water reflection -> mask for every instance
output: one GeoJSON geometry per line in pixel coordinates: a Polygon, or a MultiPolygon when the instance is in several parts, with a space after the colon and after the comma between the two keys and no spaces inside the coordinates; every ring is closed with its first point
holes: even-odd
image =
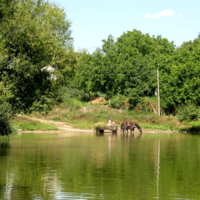
{"type": "Polygon", "coordinates": [[[158,145],[158,155],[157,168],[157,182],[156,180],[157,186],[157,198],[159,198],[159,181],[160,167],[160,140],[159,138],[158,145]]]}
{"type": "Polygon", "coordinates": [[[104,136],[104,132],[96,132],[96,136],[104,136]]]}
{"type": "Polygon", "coordinates": [[[0,156],[5,156],[9,154],[10,146],[9,140],[9,136],[0,136],[0,156]]]}
{"type": "Polygon", "coordinates": [[[132,134],[121,134],[121,138],[128,138],[133,140],[134,139],[138,139],[142,137],[142,133],[137,134],[136,132],[136,137],[134,133],[130,133],[132,134]]]}
{"type": "Polygon", "coordinates": [[[119,134],[105,133],[103,137],[97,137],[93,134],[81,134],[77,135],[67,134],[36,135],[32,134],[12,137],[8,143],[8,148],[5,148],[5,141],[2,149],[7,149],[8,153],[0,157],[0,199],[79,199],[118,199],[122,200],[129,199],[174,199],[178,197],[181,199],[198,199],[199,195],[199,184],[200,174],[199,170],[200,160],[200,137],[177,134],[178,135],[156,134],[141,134],[137,133],[123,137],[119,134]]]}

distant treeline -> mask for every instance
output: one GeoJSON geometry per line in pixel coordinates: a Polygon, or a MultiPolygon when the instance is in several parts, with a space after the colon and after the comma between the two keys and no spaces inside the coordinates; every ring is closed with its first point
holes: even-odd
{"type": "Polygon", "coordinates": [[[102,40],[103,43],[102,48],[97,49],[92,55],[85,52],[80,53],[76,74],[70,85],[76,88],[81,89],[89,93],[93,93],[97,92],[104,93],[111,97],[119,94],[128,98],[130,104],[134,106],[141,101],[143,96],[154,96],[157,89],[157,66],[160,70],[160,92],[162,109],[167,113],[175,113],[178,106],[191,103],[200,104],[200,38],[193,39],[195,41],[184,42],[180,47],[176,47],[173,42],[169,42],[166,38],[151,36],[148,34],[144,34],[137,30],[133,30],[122,34],[122,35],[115,40],[110,34],[107,40],[102,40]]]}
{"type": "Polygon", "coordinates": [[[60,100],[62,96],[59,92],[61,87],[76,89],[89,95],[89,97],[98,93],[104,95],[108,98],[116,96],[120,99],[125,99],[132,108],[144,99],[142,98],[146,96],[154,96],[157,88],[157,68],[159,65],[160,73],[160,83],[161,105],[163,110],[167,113],[174,113],[179,105],[184,105],[189,103],[193,103],[199,106],[200,92],[199,66],[200,60],[200,37],[191,41],[183,43],[180,47],[176,47],[173,42],[169,42],[166,38],[151,36],[136,30],[125,32],[115,40],[110,34],[106,40],[102,40],[103,46],[90,55],[87,51],[78,52],[74,52],[73,47],[73,39],[71,36],[71,22],[67,19],[64,10],[55,4],[44,0],[37,1],[33,0],[21,1],[23,0],[4,0],[0,2],[0,102],[7,102],[11,105],[14,112],[30,112],[34,111],[47,112],[60,100]]]}

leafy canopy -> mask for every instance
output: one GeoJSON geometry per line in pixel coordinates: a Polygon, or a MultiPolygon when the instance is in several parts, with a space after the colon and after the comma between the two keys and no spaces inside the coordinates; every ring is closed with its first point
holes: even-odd
{"type": "Polygon", "coordinates": [[[150,34],[143,34],[137,30],[133,30],[122,34],[120,37],[115,40],[112,35],[108,36],[107,40],[102,40],[103,43],[102,48],[97,50],[91,55],[84,53],[81,54],[81,58],[76,72],[76,76],[71,85],[74,87],[85,90],[85,92],[94,93],[98,91],[112,97],[114,95],[120,94],[127,98],[132,107],[139,102],[143,96],[150,96],[154,95],[155,88],[157,87],[156,76],[156,67],[159,63],[163,71],[165,68],[164,62],[168,59],[168,55],[174,54],[174,45],[164,38],[164,39],[159,36],[157,38],[148,36],[150,34]]]}
{"type": "MultiPolygon", "coordinates": [[[[66,83],[66,79],[73,77],[76,61],[76,57],[73,51],[73,40],[71,37],[71,22],[66,19],[66,15],[63,10],[56,5],[47,1],[38,1],[30,0],[24,1],[12,1],[15,5],[12,16],[8,15],[0,15],[4,18],[1,20],[0,37],[0,74],[1,72],[0,82],[3,88],[1,95],[11,103],[14,109],[28,112],[34,110],[47,110],[54,104],[57,90],[60,84],[66,83]],[[44,69],[45,66],[50,66],[54,69],[50,71],[44,69]]],[[[9,12],[3,9],[6,7],[1,7],[0,11],[2,11],[9,12]]]]}

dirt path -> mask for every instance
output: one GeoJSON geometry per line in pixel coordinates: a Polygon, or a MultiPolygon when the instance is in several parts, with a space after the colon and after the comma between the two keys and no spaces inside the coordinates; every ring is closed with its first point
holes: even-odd
{"type": "MultiPolygon", "coordinates": [[[[56,133],[54,132],[68,131],[83,132],[95,132],[92,130],[86,130],[76,129],[71,126],[68,124],[64,122],[60,122],[49,120],[42,119],[36,118],[31,117],[23,115],[17,115],[17,116],[32,120],[41,121],[39,122],[50,124],[55,126],[60,130],[56,131],[56,130],[49,131],[48,132],[52,132],[56,133]]],[[[30,131],[33,132],[47,132],[47,131],[30,131]]],[[[24,132],[31,132],[29,131],[21,131],[24,132]]]]}

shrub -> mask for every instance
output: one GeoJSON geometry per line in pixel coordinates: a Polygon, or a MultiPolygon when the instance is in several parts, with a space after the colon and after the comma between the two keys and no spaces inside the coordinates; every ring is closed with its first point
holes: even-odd
{"type": "Polygon", "coordinates": [[[6,102],[1,102],[0,105],[0,135],[7,135],[13,132],[14,130],[12,126],[11,121],[12,120],[14,115],[11,108],[10,104],[6,102]]]}
{"type": "Polygon", "coordinates": [[[140,95],[142,94],[138,94],[141,92],[137,90],[139,89],[133,88],[134,89],[128,88],[124,91],[125,96],[127,96],[128,100],[129,104],[130,102],[131,108],[132,108],[136,106],[139,102],[143,102],[143,99],[140,95]]]}
{"type": "Polygon", "coordinates": [[[177,116],[179,121],[194,121],[198,120],[200,114],[199,109],[196,105],[191,103],[192,104],[184,105],[180,106],[178,109],[178,114],[177,116]]]}
{"type": "Polygon", "coordinates": [[[63,100],[64,99],[77,97],[78,98],[82,101],[89,101],[90,99],[90,94],[88,93],[86,93],[82,90],[81,90],[74,88],[67,87],[63,87],[59,89],[58,96],[57,98],[59,102],[62,102],[63,100]]]}
{"type": "Polygon", "coordinates": [[[113,108],[120,109],[120,108],[128,110],[130,106],[129,101],[128,103],[128,98],[120,94],[119,94],[115,96],[111,99],[111,107],[113,108]]]}
{"type": "Polygon", "coordinates": [[[97,92],[96,95],[97,97],[101,97],[107,100],[108,98],[107,94],[99,92],[97,92]]]}

